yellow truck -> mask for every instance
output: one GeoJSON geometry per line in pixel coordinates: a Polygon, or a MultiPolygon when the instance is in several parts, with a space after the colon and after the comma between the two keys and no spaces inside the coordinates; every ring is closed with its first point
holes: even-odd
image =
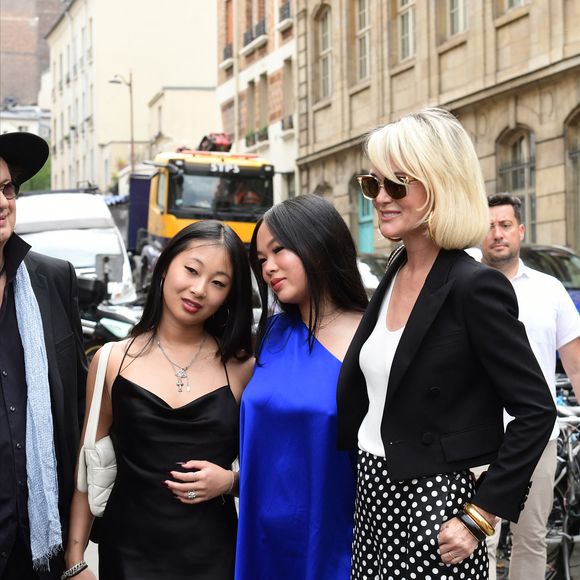
{"type": "Polygon", "coordinates": [[[257,220],[272,206],[274,167],[268,161],[255,155],[233,153],[221,151],[203,151],[180,149],[176,152],[163,152],[158,154],[152,163],[157,169],[150,182],[146,240],[141,246],[141,280],[145,281],[165,243],[181,229],[194,221],[206,219],[217,219],[230,225],[238,234],[244,243],[249,244],[257,220]]]}

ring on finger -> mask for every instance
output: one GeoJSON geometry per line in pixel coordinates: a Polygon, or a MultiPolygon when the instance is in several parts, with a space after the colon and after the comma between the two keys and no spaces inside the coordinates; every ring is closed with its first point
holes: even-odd
{"type": "Polygon", "coordinates": [[[191,490],[189,490],[186,494],[186,496],[188,500],[192,500],[196,498],[197,497],[197,493],[195,491],[191,490]]]}

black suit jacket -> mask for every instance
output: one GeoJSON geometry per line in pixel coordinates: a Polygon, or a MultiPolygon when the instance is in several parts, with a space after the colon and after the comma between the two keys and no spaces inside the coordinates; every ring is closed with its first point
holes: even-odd
{"type": "MultiPolygon", "coordinates": [[[[79,313],[77,282],[74,270],[70,263],[33,252],[29,252],[25,259],[33,290],[37,299],[42,319],[47,354],[54,433],[54,440],[58,472],[59,494],[59,508],[63,537],[63,545],[66,545],[71,501],[75,483],[74,474],[85,407],[85,395],[87,368],[82,339],[82,331],[79,313]]],[[[62,570],[62,553],[51,564],[51,577],[58,578],[62,570]]]]}
{"type": "MultiPolygon", "coordinates": [[[[401,480],[449,472],[490,463],[488,473],[473,499],[474,503],[499,516],[516,521],[525,501],[531,475],[548,440],[556,417],[555,407],[539,366],[530,348],[523,325],[517,320],[518,310],[516,296],[510,283],[504,275],[475,261],[464,252],[441,250],[418,297],[400,340],[391,370],[381,428],[390,478],[401,480]],[[504,434],[502,415],[504,406],[514,418],[504,434]]],[[[359,428],[369,404],[364,376],[359,365],[360,349],[374,328],[383,299],[395,272],[407,260],[404,249],[392,262],[370,303],[343,362],[337,393],[340,448],[351,448],[357,445],[359,428]]]]}

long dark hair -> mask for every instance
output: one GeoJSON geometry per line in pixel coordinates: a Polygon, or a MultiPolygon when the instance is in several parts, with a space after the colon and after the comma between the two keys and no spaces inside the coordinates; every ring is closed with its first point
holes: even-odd
{"type": "MultiPolygon", "coordinates": [[[[258,352],[267,332],[269,311],[268,304],[268,287],[262,276],[262,268],[257,256],[257,234],[263,222],[267,225],[272,235],[281,245],[295,253],[301,260],[306,274],[310,303],[309,329],[308,342],[311,350],[314,343],[314,335],[319,326],[321,301],[328,296],[338,309],[363,312],[368,301],[357,265],[356,249],[348,227],[334,206],[319,196],[310,194],[306,194],[282,202],[272,207],[257,224],[250,243],[250,263],[257,280],[262,304],[262,311],[257,334],[258,352]]],[[[298,305],[277,301],[282,310],[291,315],[300,317],[298,305]]]]}
{"type": "Polygon", "coordinates": [[[177,233],[168,243],[161,253],[155,265],[141,320],[132,330],[131,336],[136,337],[149,332],[156,334],[160,322],[163,308],[162,286],[164,277],[173,259],[187,248],[193,240],[208,240],[224,246],[232,263],[233,273],[232,287],[226,299],[214,315],[207,319],[204,324],[205,330],[219,340],[219,351],[221,359],[224,363],[233,357],[239,360],[247,360],[252,354],[252,298],[251,275],[246,250],[238,235],[226,224],[213,220],[205,220],[190,224],[177,233]]]}

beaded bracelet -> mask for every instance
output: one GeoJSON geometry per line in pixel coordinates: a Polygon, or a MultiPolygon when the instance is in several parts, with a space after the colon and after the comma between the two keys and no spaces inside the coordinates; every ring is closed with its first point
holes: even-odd
{"type": "Polygon", "coordinates": [[[87,563],[83,559],[81,561],[74,565],[70,568],[68,570],[64,571],[59,580],[65,580],[73,577],[77,575],[88,567],[87,563]]]}
{"type": "Polygon", "coordinates": [[[462,512],[456,517],[464,524],[468,530],[475,538],[479,542],[485,540],[486,536],[485,534],[479,527],[471,518],[466,512],[462,512]]]}
{"type": "Polygon", "coordinates": [[[494,528],[483,516],[475,507],[473,504],[467,503],[464,507],[464,512],[468,514],[486,536],[492,536],[495,532],[494,528]]]}

